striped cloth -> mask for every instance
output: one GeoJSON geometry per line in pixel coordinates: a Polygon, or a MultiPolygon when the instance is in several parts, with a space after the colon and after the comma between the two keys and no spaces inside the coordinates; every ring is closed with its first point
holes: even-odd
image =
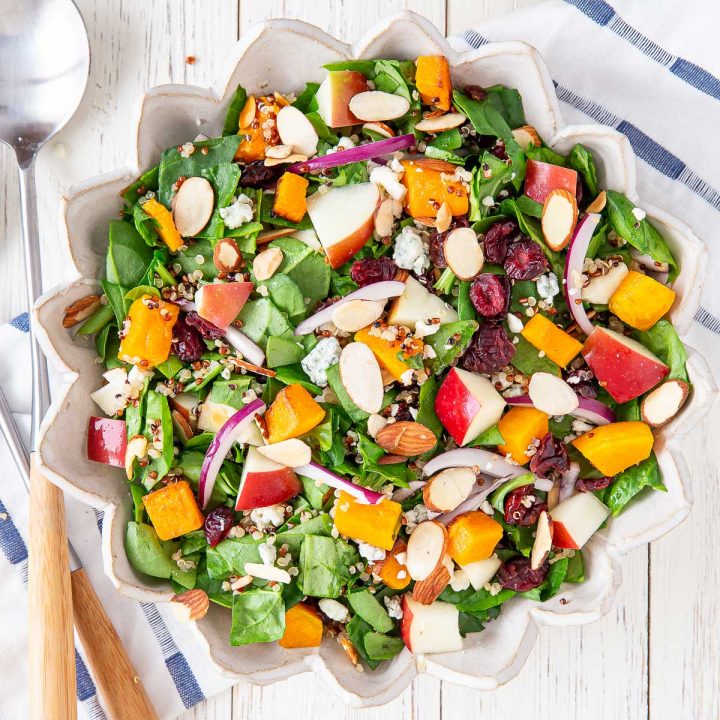
{"type": "MultiPolygon", "coordinates": [[[[68,533],[108,614],[121,637],[161,718],[172,718],[206,698],[230,686],[230,682],[217,674],[210,665],[205,652],[190,633],[188,626],[179,624],[165,607],[134,601],[120,596],[105,576],[99,551],[102,514],[66,496],[68,533]]],[[[17,720],[28,716],[27,668],[22,659],[27,656],[27,606],[26,597],[28,570],[27,535],[27,494],[15,471],[13,461],[5,443],[0,438],[0,467],[4,468],[0,488],[0,615],[3,625],[0,642],[0,666],[0,720],[17,720]]],[[[30,364],[28,335],[29,323],[26,313],[0,328],[0,384],[21,428],[29,432],[30,397],[28,368],[30,364]]],[[[77,695],[80,717],[96,720],[105,720],[101,699],[83,658],[82,649],[78,643],[76,651],[77,695]]]]}
{"type": "MultiPolygon", "coordinates": [[[[471,29],[453,42],[462,48],[463,42],[475,48],[491,41],[524,40],[538,49],[548,64],[566,123],[599,123],[613,127],[626,135],[638,157],[638,192],[641,198],[666,210],[688,224],[711,248],[709,277],[695,321],[715,334],[720,333],[720,283],[711,279],[720,277],[720,250],[713,252],[713,246],[720,242],[717,228],[720,221],[720,170],[716,139],[720,121],[720,61],[716,36],[719,14],[717,0],[697,0],[682,5],[672,0],[656,0],[649,6],[645,0],[618,0],[612,5],[602,0],[554,0],[471,29]]],[[[696,348],[714,341],[693,331],[690,341],[696,348]]]]}

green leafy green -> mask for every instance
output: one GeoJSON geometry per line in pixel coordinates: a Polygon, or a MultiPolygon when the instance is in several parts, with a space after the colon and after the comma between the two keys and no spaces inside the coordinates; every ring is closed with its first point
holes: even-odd
{"type": "Polygon", "coordinates": [[[137,231],[134,226],[127,222],[115,219],[110,221],[108,248],[106,262],[106,275],[109,282],[128,288],[134,287],[142,281],[153,258],[153,249],[148,245],[137,231]]]}
{"type": "Polygon", "coordinates": [[[350,565],[358,562],[359,557],[353,547],[341,539],[314,535],[306,535],[302,544],[300,555],[300,584],[303,592],[308,596],[335,598],[341,594],[343,587],[352,577],[348,569],[350,565]]]}
{"type": "Polygon", "coordinates": [[[489,501],[492,506],[501,513],[504,513],[504,505],[505,499],[508,493],[517,488],[525,485],[532,484],[534,480],[532,473],[527,473],[515,478],[510,479],[495,490],[489,497],[489,501]]]}
{"type": "Polygon", "coordinates": [[[230,634],[230,643],[234,646],[239,646],[261,642],[269,642],[278,640],[283,636],[285,629],[285,607],[281,593],[277,591],[258,588],[253,588],[233,596],[232,615],[232,624],[230,634]]]}
{"type": "Polygon", "coordinates": [[[598,185],[596,169],[593,157],[590,151],[581,144],[576,144],[572,149],[568,157],[568,163],[571,168],[576,170],[581,175],[587,186],[590,193],[594,198],[598,193],[598,185]]]}
{"type": "Polygon", "coordinates": [[[150,443],[154,442],[151,426],[157,428],[155,438],[161,443],[160,456],[151,460],[146,467],[142,469],[141,478],[142,484],[149,490],[165,476],[172,465],[173,457],[173,429],[171,415],[167,397],[152,390],[148,390],[146,402],[146,412],[145,433],[150,443]]]}
{"type": "Polygon", "coordinates": [[[356,613],[375,630],[380,633],[386,633],[392,630],[394,625],[385,608],[367,588],[363,588],[349,593],[346,597],[352,609],[356,613]]]}
{"type": "Polygon", "coordinates": [[[399,638],[376,632],[369,632],[364,635],[363,642],[365,651],[369,659],[376,661],[390,660],[402,651],[404,647],[403,641],[399,638]]]}
{"type": "Polygon", "coordinates": [[[473,447],[491,445],[500,445],[504,443],[504,441],[497,424],[495,424],[476,437],[468,446],[473,447]]]}
{"type": "Polygon", "coordinates": [[[561,374],[560,367],[546,356],[540,356],[538,350],[525,339],[521,334],[517,336],[518,341],[515,346],[515,353],[510,362],[518,370],[528,377],[532,376],[535,372],[547,372],[555,375],[559,377],[561,374]]]}
{"type": "Polygon", "coordinates": [[[635,331],[632,336],[657,356],[671,369],[667,379],[678,379],[689,382],[686,366],[687,354],[684,346],[672,324],[668,320],[661,319],[647,331],[635,331]]]}
{"type": "Polygon", "coordinates": [[[430,362],[433,373],[438,374],[450,365],[454,359],[458,357],[465,351],[478,327],[478,323],[472,320],[459,320],[441,325],[439,330],[428,338],[428,343],[433,349],[436,355],[430,362]]]}
{"type": "Polygon", "coordinates": [[[202,231],[198,233],[198,237],[204,237],[216,240],[226,236],[225,229],[225,224],[220,214],[220,210],[231,205],[237,189],[241,174],[240,168],[236,163],[224,162],[215,166],[201,170],[201,176],[210,182],[214,190],[215,204],[213,213],[208,223],[202,231]]]}
{"type": "Polygon", "coordinates": [[[238,85],[231,98],[227,109],[222,132],[222,136],[237,135],[239,128],[239,116],[247,101],[247,91],[240,85],[238,85]]]}
{"type": "Polygon", "coordinates": [[[473,170],[473,177],[471,186],[469,219],[473,222],[487,217],[494,206],[498,204],[498,197],[501,189],[512,182],[512,168],[490,152],[485,151],[478,166],[473,170]]]}
{"type": "Polygon", "coordinates": [[[650,487],[656,490],[666,491],[666,487],[663,483],[656,456],[653,452],[648,458],[637,465],[631,467],[619,474],[613,482],[605,491],[603,498],[604,502],[610,509],[613,516],[618,516],[632,499],[636,497],[644,488],[650,487]]]}

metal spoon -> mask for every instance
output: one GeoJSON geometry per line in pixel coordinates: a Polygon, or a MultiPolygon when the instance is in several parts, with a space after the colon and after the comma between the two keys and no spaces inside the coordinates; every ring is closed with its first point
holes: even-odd
{"type": "MultiPolygon", "coordinates": [[[[14,150],[19,169],[22,231],[29,308],[42,292],[41,254],[38,239],[37,205],[34,172],[35,157],[43,144],[64,126],[78,107],[87,83],[90,56],[87,34],[78,10],[70,0],[0,0],[0,139],[14,150]]],[[[74,719],[77,712],[71,590],[68,553],[62,493],[36,472],[36,461],[31,457],[29,599],[30,718],[52,717],[74,719]]],[[[41,420],[49,405],[50,397],[46,362],[33,335],[32,344],[32,448],[36,445],[41,420]]]]}

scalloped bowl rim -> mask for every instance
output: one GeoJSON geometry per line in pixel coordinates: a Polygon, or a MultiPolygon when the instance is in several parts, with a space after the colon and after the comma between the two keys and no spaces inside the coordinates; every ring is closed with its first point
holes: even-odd
{"type": "MultiPolygon", "coordinates": [[[[175,111],[189,103],[220,113],[236,83],[244,59],[280,32],[286,43],[299,42],[310,50],[327,51],[340,57],[378,56],[383,47],[406,47],[408,43],[423,44],[423,52],[434,51],[447,55],[454,73],[471,74],[475,65],[487,71],[497,61],[525,63],[524,71],[535,72],[536,86],[524,77],[505,80],[509,86],[526,88],[522,95],[527,107],[530,92],[534,113],[533,121],[552,146],[564,151],[576,142],[589,143],[623,191],[637,203],[635,157],[626,138],[612,128],[596,125],[563,125],[551,78],[537,50],[521,42],[491,43],[473,51],[456,52],[428,21],[408,11],[386,17],[353,46],[342,43],[314,26],[295,20],[271,20],[253,27],[239,40],[222,90],[169,84],[151,89],[140,98],[135,112],[136,166],[97,177],[72,188],[66,198],[63,211],[69,251],[78,279],[43,294],[33,310],[39,339],[45,352],[65,373],[66,388],[57,395],[43,423],[39,446],[40,467],[49,479],[80,500],[105,511],[102,532],[102,552],[105,571],[118,591],[142,602],[166,602],[172,594],[166,587],[127,577],[122,539],[127,516],[127,492],[120,481],[116,492],[107,494],[74,484],[68,471],[59,471],[55,445],[62,440],[58,427],[73,401],[72,388],[91,367],[84,350],[75,355],[58,320],[65,305],[97,286],[97,280],[82,279],[90,265],[92,234],[72,212],[75,205],[83,212],[95,194],[114,193],[152,163],[154,130],[160,127],[157,112],[166,103],[175,111]]],[[[345,658],[327,644],[309,651],[292,651],[265,658],[263,646],[249,646],[235,652],[259,656],[256,668],[237,668],[236,657],[228,658],[228,644],[215,629],[227,622],[213,610],[202,622],[190,624],[218,671],[224,676],[264,685],[307,671],[315,672],[348,704],[360,707],[386,703],[401,693],[417,672],[426,672],[440,678],[486,691],[515,677],[526,660],[541,625],[577,625],[596,620],[608,611],[621,580],[618,558],[632,547],[657,539],[682,521],[689,511],[691,502],[680,442],[708,410],[716,389],[705,359],[691,349],[688,364],[695,391],[682,412],[659,435],[658,455],[666,478],[670,477],[672,506],[649,522],[634,515],[621,537],[603,529],[587,548],[593,577],[598,576],[604,584],[592,598],[578,600],[583,609],[575,611],[552,600],[542,604],[519,600],[479,636],[490,642],[472,641],[472,646],[457,653],[413,657],[406,650],[379,671],[365,676],[365,684],[347,673],[345,658]],[[492,647],[500,634],[512,635],[508,649],[489,672],[474,673],[469,667],[458,666],[458,660],[492,647]]],[[[671,313],[682,337],[686,334],[699,303],[707,249],[688,227],[664,211],[644,203],[642,208],[678,242],[685,257],[680,280],[683,295],[671,313]]],[[[583,585],[561,593],[566,598],[580,597],[583,585]]]]}

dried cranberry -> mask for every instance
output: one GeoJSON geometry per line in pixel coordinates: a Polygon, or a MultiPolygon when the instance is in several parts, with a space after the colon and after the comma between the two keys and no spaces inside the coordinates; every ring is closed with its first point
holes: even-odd
{"type": "Polygon", "coordinates": [[[576,201],[579,208],[584,208],[587,203],[588,205],[589,195],[589,190],[586,185],[582,176],[578,173],[576,185],[576,201]]]}
{"type": "Polygon", "coordinates": [[[508,220],[495,223],[488,228],[484,240],[484,253],[486,260],[492,263],[501,264],[504,262],[511,242],[518,240],[522,237],[517,223],[513,220],[508,220]]]}
{"type": "Polygon", "coordinates": [[[575,483],[576,490],[581,493],[587,492],[591,492],[604,489],[609,486],[613,479],[612,477],[601,477],[599,478],[578,478],[575,483]]]}
{"type": "Polygon", "coordinates": [[[510,363],[515,352],[515,346],[508,338],[502,326],[485,322],[475,334],[469,346],[462,359],[462,367],[472,372],[487,373],[497,372],[510,363]]]}
{"type": "Polygon", "coordinates": [[[389,405],[383,413],[383,415],[387,417],[391,416],[397,421],[413,421],[415,419],[410,411],[411,405],[406,401],[401,401],[389,405]],[[395,414],[391,413],[395,405],[397,406],[395,414]]]}
{"type": "Polygon", "coordinates": [[[206,348],[199,331],[187,323],[187,316],[180,315],[173,328],[172,351],[182,362],[194,362],[199,360],[206,348]]]}
{"type": "Polygon", "coordinates": [[[481,101],[487,98],[488,94],[481,86],[475,85],[469,85],[464,88],[464,93],[470,98],[477,101],[481,101]]]}
{"type": "Polygon", "coordinates": [[[429,240],[429,258],[432,266],[438,268],[446,268],[447,264],[444,253],[444,242],[450,232],[456,228],[469,226],[469,222],[464,215],[454,219],[448,230],[439,233],[436,229],[432,230],[429,240]]]}
{"type": "Polygon", "coordinates": [[[531,567],[531,562],[529,558],[518,556],[505,562],[498,571],[497,576],[498,580],[504,589],[512,590],[516,592],[526,592],[542,584],[549,570],[549,563],[545,562],[538,569],[534,570],[531,567]]]}
{"type": "Polygon", "coordinates": [[[355,261],[351,267],[351,279],[361,287],[377,282],[393,280],[398,272],[398,268],[394,261],[388,257],[384,256],[379,258],[367,258],[355,261]]]}
{"type": "Polygon", "coordinates": [[[269,166],[264,165],[264,161],[260,160],[251,163],[243,167],[239,184],[242,187],[269,189],[273,188],[284,171],[284,165],[269,166]]]}
{"type": "Polygon", "coordinates": [[[226,538],[233,524],[234,516],[232,509],[226,506],[220,506],[208,514],[205,520],[204,527],[205,536],[210,547],[214,547],[226,538]]]}
{"type": "Polygon", "coordinates": [[[507,524],[527,526],[534,525],[537,521],[540,513],[547,510],[547,503],[541,500],[537,495],[533,484],[529,484],[517,488],[508,493],[505,499],[504,506],[504,517],[507,524]]]}
{"type": "Polygon", "coordinates": [[[504,160],[508,159],[505,143],[502,139],[497,139],[496,143],[489,149],[489,152],[500,160],[504,160]]]}
{"type": "Polygon", "coordinates": [[[481,316],[489,318],[494,318],[505,314],[509,308],[511,285],[510,280],[506,277],[488,273],[482,273],[473,280],[469,293],[473,305],[481,316]]]}
{"type": "Polygon", "coordinates": [[[196,329],[204,339],[221,339],[224,335],[223,331],[212,323],[200,317],[197,312],[193,311],[186,314],[186,321],[188,325],[196,329]]]}
{"type": "Polygon", "coordinates": [[[580,369],[569,371],[565,376],[566,381],[579,396],[592,399],[597,398],[597,390],[592,381],[594,377],[592,371],[587,368],[580,368],[580,369]]]}
{"type": "Polygon", "coordinates": [[[569,466],[568,454],[566,447],[563,442],[555,438],[551,433],[547,433],[543,438],[536,452],[531,459],[529,467],[532,472],[539,477],[545,479],[554,479],[567,470],[569,466]]]}
{"type": "Polygon", "coordinates": [[[341,298],[338,296],[333,296],[319,302],[313,311],[316,313],[332,305],[337,302],[341,298]]]}
{"type": "Polygon", "coordinates": [[[532,240],[522,240],[515,243],[509,247],[503,266],[509,277],[518,280],[532,280],[544,273],[547,267],[547,261],[540,246],[532,240]]]}

